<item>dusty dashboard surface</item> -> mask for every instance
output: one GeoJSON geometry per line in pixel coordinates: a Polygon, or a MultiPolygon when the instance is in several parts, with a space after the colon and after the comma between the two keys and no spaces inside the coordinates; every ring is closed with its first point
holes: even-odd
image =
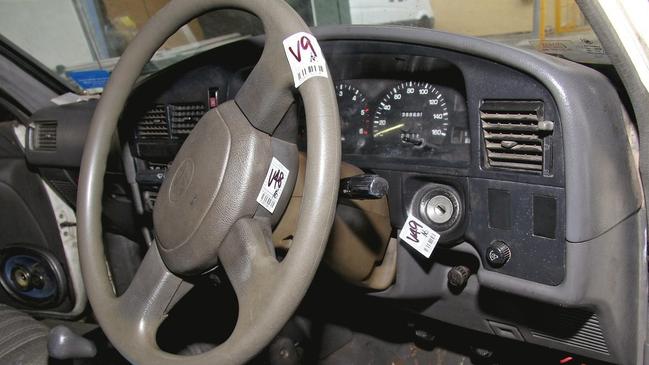
{"type": "MultiPolygon", "coordinates": [[[[407,213],[415,214],[441,234],[441,245],[452,245],[469,238],[483,256],[495,245],[504,243],[514,254],[507,265],[486,263],[486,269],[546,284],[557,285],[563,280],[565,262],[563,169],[560,124],[554,103],[547,90],[536,81],[512,69],[463,54],[424,47],[366,42],[339,41],[323,43],[323,50],[327,54],[341,114],[341,145],[344,160],[366,171],[381,175],[390,182],[390,213],[394,228],[400,228],[407,213]],[[426,205],[432,198],[444,200],[454,211],[445,222],[427,215],[426,205]]],[[[135,157],[138,181],[143,187],[144,205],[150,211],[168,164],[188,133],[206,111],[233,97],[250,68],[227,63],[211,66],[199,64],[187,70],[169,88],[156,85],[170,82],[161,77],[149,81],[134,95],[132,104],[138,106],[127,114],[131,126],[125,131],[135,157]],[[155,90],[168,90],[161,94],[155,90]]],[[[292,136],[302,150],[307,150],[304,126],[298,104],[297,132],[292,136]]]]}
{"type": "MultiPolygon", "coordinates": [[[[465,40],[438,34],[448,47],[425,46],[429,35],[426,31],[401,43],[397,35],[386,29],[380,41],[369,27],[363,34],[367,39],[357,40],[359,28],[352,28],[340,38],[335,30],[320,44],[327,57],[340,109],[343,160],[365,172],[381,176],[389,182],[388,200],[391,227],[394,238],[409,214],[418,217],[442,236],[430,260],[403,244],[398,245],[396,279],[388,290],[371,294],[393,299],[430,301],[431,305],[420,311],[426,316],[508,338],[577,352],[608,361],[618,357],[622,342],[615,326],[634,310],[632,305],[583,283],[598,277],[629,278],[628,273],[589,264],[609,254],[633,267],[632,256],[612,249],[611,241],[632,240],[636,218],[621,222],[640,207],[627,150],[625,132],[605,121],[621,109],[604,101],[617,98],[604,79],[579,67],[483,43],[458,51],[465,40]],[[466,267],[470,274],[465,289],[457,293],[447,287],[447,274],[459,266],[466,267]],[[616,175],[630,176],[622,185],[611,185],[600,168],[604,166],[616,175]],[[606,186],[615,186],[618,193],[606,191],[606,186]],[[606,151],[594,146],[610,146],[606,151]]],[[[177,64],[144,81],[133,94],[121,125],[121,139],[129,143],[142,200],[142,215],[149,216],[166,169],[189,132],[205,112],[234,97],[262,51],[257,41],[244,41],[210,51],[177,64]]],[[[276,134],[307,152],[299,99],[276,134]]]]}

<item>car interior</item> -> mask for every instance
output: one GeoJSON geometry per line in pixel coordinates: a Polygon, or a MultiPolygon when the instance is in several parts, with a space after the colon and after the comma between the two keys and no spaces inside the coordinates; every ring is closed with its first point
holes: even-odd
{"type": "Polygon", "coordinates": [[[640,364],[645,348],[647,292],[646,214],[641,173],[639,123],[633,96],[614,64],[588,64],[480,38],[403,25],[336,25],[311,27],[284,0],[173,0],[147,22],[123,53],[101,95],[80,95],[72,102],[53,102],[58,96],[75,91],[4,37],[0,43],[0,342],[1,364],[569,364],[640,364]],[[151,59],[163,43],[188,21],[216,8],[235,8],[250,13],[243,24],[264,30],[188,56],[150,73],[151,59]]]}

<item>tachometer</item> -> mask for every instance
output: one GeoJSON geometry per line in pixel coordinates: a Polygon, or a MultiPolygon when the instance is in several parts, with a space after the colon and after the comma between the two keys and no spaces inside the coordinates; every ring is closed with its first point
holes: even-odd
{"type": "Polygon", "coordinates": [[[373,120],[373,137],[376,144],[383,144],[416,148],[430,148],[435,145],[443,143],[446,138],[449,124],[449,114],[445,99],[441,92],[429,83],[409,81],[400,84],[387,91],[378,103],[373,120]]]}
{"type": "Polygon", "coordinates": [[[341,139],[343,152],[348,153],[352,153],[357,152],[365,147],[371,137],[371,117],[369,111],[369,107],[365,97],[356,87],[346,83],[337,83],[335,88],[341,119],[341,139]]]}

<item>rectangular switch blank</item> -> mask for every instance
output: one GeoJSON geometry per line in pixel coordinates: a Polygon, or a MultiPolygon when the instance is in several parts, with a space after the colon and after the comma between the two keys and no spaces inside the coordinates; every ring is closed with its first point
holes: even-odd
{"type": "Polygon", "coordinates": [[[533,206],[534,234],[533,235],[552,239],[556,238],[556,227],[557,221],[556,202],[556,198],[547,196],[537,196],[535,195],[533,199],[534,208],[533,206]]]}
{"type": "Polygon", "coordinates": [[[510,230],[512,225],[511,195],[508,191],[493,189],[488,189],[488,199],[489,221],[489,226],[492,228],[510,230]]]}

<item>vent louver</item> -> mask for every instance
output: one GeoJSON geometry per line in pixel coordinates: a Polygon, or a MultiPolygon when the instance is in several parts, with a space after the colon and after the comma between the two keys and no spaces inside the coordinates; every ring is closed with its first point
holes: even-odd
{"type": "Polygon", "coordinates": [[[44,121],[42,122],[36,122],[34,127],[33,140],[33,149],[36,151],[51,152],[56,151],[57,145],[57,122],[51,121],[44,121]]]}
{"type": "Polygon", "coordinates": [[[609,355],[609,351],[597,315],[588,311],[573,309],[563,309],[557,313],[553,320],[546,322],[544,328],[531,329],[531,334],[535,337],[547,340],[554,341],[579,348],[592,351],[603,354],[609,355]]]}
{"type": "Polygon", "coordinates": [[[187,137],[193,129],[199,120],[206,112],[206,107],[201,103],[190,103],[186,104],[177,104],[168,106],[171,120],[172,136],[176,138],[183,139],[187,137]]]}
{"type": "Polygon", "coordinates": [[[165,139],[169,137],[169,133],[168,126],[166,109],[165,105],[155,105],[152,109],[148,110],[137,123],[137,137],[145,139],[165,139]]]}
{"type": "Polygon", "coordinates": [[[544,157],[551,146],[550,139],[546,137],[552,134],[554,123],[543,119],[543,103],[539,101],[485,101],[480,108],[481,124],[486,154],[486,167],[517,170],[530,172],[543,173],[545,161],[544,157]]]}

